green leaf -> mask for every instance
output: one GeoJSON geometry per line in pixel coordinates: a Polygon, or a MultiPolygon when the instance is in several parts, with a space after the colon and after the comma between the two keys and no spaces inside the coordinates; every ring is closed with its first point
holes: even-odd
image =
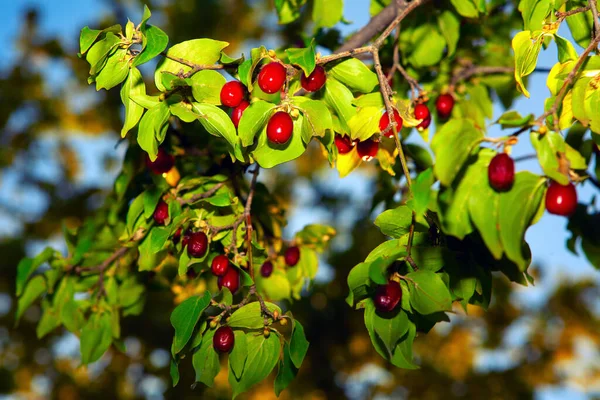
{"type": "Polygon", "coordinates": [[[48,306],[43,306],[43,313],[41,318],[36,329],[36,334],[38,339],[40,339],[55,329],[60,326],[61,322],[59,317],[54,309],[48,306]]]}
{"type": "MultiPolygon", "coordinates": [[[[335,111],[340,118],[343,126],[347,125],[348,121],[357,113],[356,107],[353,106],[354,97],[350,89],[335,79],[330,78],[326,80],[324,99],[335,111]]],[[[351,132],[349,130],[342,132],[348,134],[351,132]]]]}
{"type": "Polygon", "coordinates": [[[169,238],[171,233],[171,229],[167,227],[158,227],[154,226],[150,231],[148,240],[150,241],[150,251],[154,254],[160,252],[164,248],[166,243],[169,238]]]}
{"type": "Polygon", "coordinates": [[[408,332],[406,336],[397,345],[391,360],[392,364],[400,368],[411,369],[415,369],[419,368],[413,361],[412,348],[414,339],[416,335],[416,325],[409,320],[408,327],[408,332]]]}
{"type": "MultiPolygon", "coordinates": [[[[220,59],[222,50],[227,47],[230,43],[208,39],[195,39],[182,42],[170,48],[167,52],[167,56],[185,59],[186,61],[200,65],[213,65],[220,59]]],[[[155,74],[155,84],[160,91],[164,91],[165,87],[163,86],[161,76],[163,71],[167,71],[176,74],[182,70],[185,74],[190,71],[191,67],[165,57],[158,65],[155,74]]]]}
{"type": "Polygon", "coordinates": [[[544,179],[527,171],[523,171],[516,174],[514,184],[510,191],[500,194],[499,213],[499,224],[500,236],[507,258],[516,263],[520,270],[524,272],[527,267],[527,261],[523,254],[523,247],[525,232],[539,209],[545,192],[544,179]],[[519,207],[514,206],[519,203],[519,207]]]}
{"type": "Polygon", "coordinates": [[[170,363],[170,373],[172,380],[173,384],[172,385],[174,388],[178,383],[180,378],[179,373],[178,365],[176,361],[172,359],[170,363]]]}
{"type": "Polygon", "coordinates": [[[234,333],[235,337],[234,344],[233,348],[228,358],[230,370],[230,373],[233,373],[235,379],[240,380],[243,374],[246,362],[248,356],[247,339],[247,335],[243,331],[237,330],[234,333]]]}
{"type": "Polygon", "coordinates": [[[472,104],[478,108],[481,112],[481,114],[489,119],[493,118],[493,104],[488,92],[487,88],[483,85],[476,85],[468,88],[468,93],[472,104]]]}
{"type": "Polygon", "coordinates": [[[446,45],[444,37],[438,30],[437,26],[433,24],[422,24],[413,30],[410,40],[413,45],[412,51],[408,57],[410,64],[417,68],[436,65],[442,59],[446,45]]]}
{"type": "Polygon", "coordinates": [[[279,396],[282,391],[288,387],[292,380],[296,377],[298,370],[294,365],[291,359],[289,349],[289,345],[284,342],[283,351],[283,356],[279,363],[278,369],[278,373],[275,380],[274,385],[274,389],[276,396],[279,396]]]}
{"type": "Polygon", "coordinates": [[[199,120],[205,129],[211,134],[215,136],[222,137],[228,142],[234,151],[238,160],[243,160],[238,136],[237,136],[235,128],[229,116],[222,110],[215,105],[204,103],[193,103],[193,109],[199,116],[199,120]]]}
{"type": "Polygon", "coordinates": [[[543,170],[546,175],[561,184],[566,186],[569,182],[569,178],[560,172],[558,154],[566,152],[566,145],[564,139],[559,133],[553,132],[549,132],[543,135],[533,131],[530,135],[531,142],[538,155],[538,159],[543,170]]]}
{"type": "Polygon", "coordinates": [[[301,366],[305,356],[308,350],[309,344],[305,336],[304,330],[302,325],[295,318],[293,322],[294,326],[290,342],[290,357],[294,365],[299,369],[301,366]]]}
{"type": "Polygon", "coordinates": [[[306,0],[275,0],[275,4],[280,24],[287,24],[292,22],[296,20],[300,15],[300,9],[306,2],[306,0]]]}
{"type": "Polygon", "coordinates": [[[408,207],[403,205],[394,209],[388,210],[385,211],[376,218],[375,223],[384,235],[395,238],[399,238],[403,235],[409,232],[409,230],[412,220],[412,210],[408,207]]]}
{"type": "Polygon", "coordinates": [[[151,12],[148,6],[145,3],[144,8],[142,18],[140,22],[140,30],[143,32],[145,32],[147,24],[147,22],[150,18],[151,16],[151,12]]]}
{"type": "MultiPolygon", "coordinates": [[[[593,20],[593,16],[591,11],[584,12],[579,12],[565,18],[572,36],[578,45],[585,49],[590,44],[592,36],[593,20]]],[[[570,1],[565,3],[567,12],[578,8],[583,5],[580,2],[570,1]]]]}
{"type": "Polygon", "coordinates": [[[545,36],[541,33],[534,37],[532,43],[531,32],[529,31],[518,32],[512,41],[512,45],[515,55],[515,70],[514,74],[517,85],[517,89],[527,97],[531,97],[523,82],[523,77],[528,75],[534,71],[536,66],[539,53],[545,36]]]}
{"type": "Polygon", "coordinates": [[[328,71],[329,76],[334,78],[354,91],[358,91],[364,93],[370,93],[379,84],[377,75],[372,71],[361,61],[355,58],[350,58],[336,65],[328,71]]]}
{"type": "Polygon", "coordinates": [[[412,307],[419,313],[425,315],[437,312],[451,310],[452,303],[450,293],[446,285],[439,274],[425,270],[408,273],[407,277],[410,290],[410,302],[412,307]]]}
{"type": "Polygon", "coordinates": [[[367,297],[368,293],[368,287],[370,284],[370,262],[363,262],[352,268],[349,273],[347,279],[347,283],[350,291],[345,301],[352,307],[354,307],[356,303],[367,297]]]}
{"type": "Polygon", "coordinates": [[[260,293],[264,293],[266,297],[274,301],[278,301],[290,298],[291,291],[290,282],[287,278],[286,273],[282,270],[275,268],[272,274],[267,278],[262,277],[259,272],[261,265],[255,265],[255,278],[257,289],[260,293]]]}
{"type": "Polygon", "coordinates": [[[534,31],[542,29],[545,19],[550,15],[550,0],[522,0],[519,4],[519,10],[522,14],[524,23],[524,30],[534,31]]]}
{"type": "Polygon", "coordinates": [[[302,139],[303,116],[301,115],[294,122],[294,130],[291,138],[287,143],[280,145],[274,144],[267,140],[266,129],[265,127],[258,136],[258,141],[256,147],[252,152],[252,156],[261,167],[266,168],[271,168],[284,163],[295,159],[301,156],[306,151],[306,146],[302,139]]]}
{"type": "Polygon", "coordinates": [[[533,114],[529,114],[525,116],[521,116],[519,112],[515,111],[508,111],[500,116],[496,123],[501,124],[502,129],[509,128],[513,128],[520,127],[531,124],[535,118],[533,114]]]}
{"type": "Polygon", "coordinates": [[[157,206],[163,194],[163,190],[162,190],[156,186],[154,186],[143,192],[144,219],[145,218],[147,219],[152,217],[157,206]]]}
{"type": "Polygon", "coordinates": [[[477,18],[479,14],[477,6],[473,0],[451,0],[452,5],[454,6],[458,13],[464,17],[471,18],[477,18]]]}
{"type": "MultiPolygon", "coordinates": [[[[258,329],[264,328],[264,319],[261,311],[259,302],[252,302],[236,310],[231,316],[228,325],[233,328],[258,329]]],[[[272,312],[275,310],[281,314],[281,309],[276,305],[272,303],[266,302],[267,309],[272,312]]]]}
{"type": "Polygon", "coordinates": [[[137,282],[134,276],[131,276],[122,282],[118,289],[118,304],[125,308],[129,307],[133,305],[139,301],[145,291],[145,287],[137,282]]]}
{"type": "Polygon", "coordinates": [[[101,314],[94,313],[81,331],[80,341],[81,355],[81,362],[85,365],[97,361],[108,349],[112,342],[112,319],[111,314],[106,312],[101,314]]]}
{"type": "Polygon", "coordinates": [[[244,392],[257,383],[265,379],[271,372],[277,363],[279,356],[281,347],[279,337],[275,334],[271,334],[267,339],[262,335],[248,335],[247,339],[248,355],[245,370],[240,380],[237,380],[231,373],[229,376],[229,382],[233,392],[233,398],[237,397],[240,393],[244,392]]]}
{"type": "Polygon", "coordinates": [[[222,88],[225,84],[226,80],[224,76],[216,71],[212,70],[203,70],[196,73],[189,79],[191,83],[192,93],[195,100],[200,103],[207,103],[215,105],[220,105],[220,93],[222,88]]]}
{"type": "Polygon", "coordinates": [[[460,37],[460,21],[458,17],[452,11],[446,10],[439,15],[437,20],[438,24],[439,30],[443,36],[446,42],[448,50],[448,56],[451,56],[455,53],[457,44],[460,37]]]}
{"type": "Polygon", "coordinates": [[[343,0],[315,0],[313,5],[312,18],[315,24],[315,31],[321,28],[331,28],[337,24],[342,19],[343,11],[343,0]]]}
{"type": "Polygon", "coordinates": [[[431,146],[436,158],[434,169],[435,174],[442,184],[448,186],[450,185],[473,149],[480,142],[483,137],[483,133],[476,129],[472,121],[464,119],[454,119],[443,125],[441,129],[437,131],[433,138],[431,146]]]}
{"type": "Polygon", "coordinates": [[[173,339],[172,352],[174,356],[183,349],[191,337],[195,327],[202,313],[208,306],[211,298],[210,294],[207,290],[203,296],[194,296],[189,298],[177,306],[173,311],[170,318],[171,324],[175,330],[175,334],[173,339]]]}
{"type": "Polygon", "coordinates": [[[414,197],[413,208],[414,211],[417,216],[422,215],[427,211],[431,196],[431,187],[433,184],[435,179],[433,175],[433,170],[429,168],[419,174],[415,180],[412,188],[414,197]]]}
{"type": "Polygon", "coordinates": [[[310,99],[306,97],[301,97],[295,96],[290,99],[291,103],[301,111],[304,117],[304,125],[310,135],[308,139],[305,143],[309,141],[312,136],[324,137],[328,130],[333,131],[333,123],[330,111],[324,102],[310,99]]]}
{"type": "Polygon", "coordinates": [[[169,40],[167,35],[158,27],[148,25],[144,31],[146,45],[142,52],[135,57],[132,66],[134,67],[140,65],[149,61],[161,53],[166,49],[169,40]]]}
{"type": "Polygon", "coordinates": [[[570,41],[556,34],[554,36],[557,46],[558,54],[558,58],[560,63],[564,63],[568,61],[575,61],[578,59],[578,55],[576,51],[570,41]]]}
{"type": "Polygon", "coordinates": [[[258,100],[251,103],[249,107],[244,112],[238,126],[238,133],[243,147],[247,147],[253,144],[255,137],[264,127],[276,106],[273,104],[262,100],[258,100]]]}
{"type": "Polygon", "coordinates": [[[19,323],[18,322],[23,314],[47,289],[46,282],[43,276],[39,275],[30,280],[25,287],[25,289],[21,295],[18,300],[17,310],[15,316],[15,323],[19,323]]]}
{"type": "Polygon", "coordinates": [[[385,359],[390,361],[390,354],[387,349],[385,345],[379,336],[375,331],[374,325],[374,321],[376,316],[376,311],[375,306],[372,299],[368,299],[365,303],[364,322],[369,334],[373,346],[378,353],[385,359]]]}
{"type": "Polygon", "coordinates": [[[406,334],[409,328],[409,322],[407,314],[402,309],[397,311],[390,314],[392,315],[381,316],[376,312],[372,314],[372,324],[375,331],[385,346],[390,355],[391,355],[399,339],[406,334]]]}
{"type": "Polygon", "coordinates": [[[145,95],[146,91],[145,85],[142,76],[137,68],[134,67],[130,69],[129,74],[122,87],[120,93],[121,100],[125,108],[125,114],[124,123],[121,132],[121,137],[124,138],[130,130],[136,126],[140,120],[144,111],[143,107],[139,105],[130,98],[131,95],[145,95]]]}
{"type": "Polygon", "coordinates": [[[37,270],[42,264],[51,260],[55,253],[54,249],[47,247],[34,258],[23,258],[19,263],[17,267],[16,286],[16,292],[17,296],[21,296],[25,287],[25,285],[31,274],[37,270]]]}
{"type": "Polygon", "coordinates": [[[214,348],[213,343],[213,339],[216,329],[210,329],[203,335],[200,347],[198,349],[193,355],[192,362],[196,375],[196,381],[204,384],[210,387],[213,385],[215,378],[220,371],[219,355],[214,348]]]}
{"type": "Polygon", "coordinates": [[[379,132],[379,121],[382,115],[381,109],[374,107],[365,107],[359,109],[357,113],[348,121],[348,126],[350,130],[350,135],[352,139],[356,139],[363,141],[373,136],[374,134],[379,132]]]}
{"type": "Polygon", "coordinates": [[[104,39],[100,40],[91,47],[87,53],[86,59],[90,65],[89,73],[92,77],[99,73],[105,65],[110,54],[112,54],[119,44],[121,39],[116,35],[112,33],[107,33],[104,39]]]}
{"type": "Polygon", "coordinates": [[[127,229],[130,237],[134,234],[134,227],[139,217],[141,216],[144,209],[144,194],[142,193],[131,202],[127,213],[126,220],[127,229]]]}
{"type": "Polygon", "coordinates": [[[147,152],[151,161],[155,161],[158,153],[158,146],[163,141],[158,139],[164,138],[168,126],[168,122],[170,115],[170,111],[167,102],[160,102],[145,113],[142,118],[138,130],[138,135],[137,139],[138,143],[143,150],[147,152]]]}
{"type": "Polygon", "coordinates": [[[314,39],[309,46],[305,48],[293,48],[285,50],[288,57],[290,63],[300,67],[303,71],[306,77],[312,73],[316,66],[316,59],[314,39]]]}
{"type": "Polygon", "coordinates": [[[82,29],[80,35],[80,54],[85,54],[96,41],[102,33],[119,33],[122,29],[121,25],[117,24],[107,28],[103,30],[97,30],[91,29],[87,26],[82,29]]]}
{"type": "Polygon", "coordinates": [[[105,89],[110,89],[124,81],[127,77],[129,72],[129,57],[126,49],[119,49],[109,56],[102,70],[95,76],[96,90],[105,89]]]}

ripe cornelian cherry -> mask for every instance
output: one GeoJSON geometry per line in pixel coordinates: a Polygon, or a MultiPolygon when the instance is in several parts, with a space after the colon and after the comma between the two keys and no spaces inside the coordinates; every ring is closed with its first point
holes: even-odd
{"type": "Polygon", "coordinates": [[[394,310],[401,300],[402,296],[402,291],[399,283],[391,280],[385,285],[378,286],[375,293],[374,302],[377,311],[382,312],[390,312],[394,310]]]}
{"type": "Polygon", "coordinates": [[[221,353],[229,353],[233,349],[235,341],[235,336],[233,331],[231,327],[227,326],[220,326],[216,331],[213,337],[213,346],[215,350],[221,353]]]}
{"type": "Polygon", "coordinates": [[[510,189],[513,185],[515,173],[514,162],[512,158],[507,153],[499,153],[493,157],[488,167],[488,177],[490,186],[498,191],[505,191],[510,189]]]}
{"type": "Polygon", "coordinates": [[[272,263],[269,261],[265,261],[262,265],[260,271],[262,277],[266,278],[270,277],[272,273],[274,268],[272,263]]]}
{"type": "Polygon", "coordinates": [[[428,108],[425,104],[417,104],[415,107],[414,114],[416,119],[422,119],[421,123],[417,125],[417,129],[419,130],[423,130],[428,128],[431,122],[431,115],[428,108]]]}
{"type": "MultiPolygon", "coordinates": [[[[390,126],[390,122],[388,114],[386,110],[379,120],[379,128],[382,133],[389,127],[389,131],[385,132],[385,136],[392,138],[394,135],[392,127],[390,126]]],[[[403,121],[398,112],[395,108],[393,111],[394,118],[396,125],[396,131],[399,132],[401,131],[403,121]]]]}
{"type": "Polygon", "coordinates": [[[346,154],[350,152],[356,144],[351,140],[352,139],[348,136],[344,136],[337,134],[336,134],[334,138],[334,141],[337,148],[339,154],[346,154]]]}
{"type": "Polygon", "coordinates": [[[277,62],[272,62],[263,66],[258,76],[258,85],[262,91],[268,94],[272,94],[278,92],[283,86],[285,82],[286,78],[286,69],[281,63],[277,62]]]}
{"type": "Polygon", "coordinates": [[[146,164],[153,174],[162,174],[168,172],[173,167],[175,163],[175,159],[173,155],[169,154],[164,148],[160,147],[158,150],[157,157],[155,161],[151,161],[148,155],[146,153],[146,164]]]}
{"type": "Polygon", "coordinates": [[[283,144],[287,142],[291,138],[293,131],[293,123],[292,119],[288,113],[280,111],[272,115],[268,122],[267,127],[267,137],[269,141],[278,144],[283,144]]]}
{"type": "Polygon", "coordinates": [[[447,119],[451,115],[454,105],[454,99],[452,95],[448,94],[441,94],[436,101],[436,107],[439,119],[447,119]]]}
{"type": "Polygon", "coordinates": [[[224,287],[228,288],[233,295],[238,291],[240,284],[240,274],[238,270],[234,267],[230,267],[227,271],[223,276],[219,276],[217,282],[219,290],[224,287]]]}
{"type": "Polygon", "coordinates": [[[315,92],[321,89],[325,83],[326,79],[326,73],[324,67],[320,66],[316,66],[312,73],[307,77],[303,71],[301,79],[301,84],[302,88],[308,92],[315,92]]]}
{"type": "Polygon", "coordinates": [[[212,261],[211,266],[211,270],[214,276],[222,276],[226,274],[228,272],[229,268],[229,259],[224,255],[217,255],[212,261]]]}
{"type": "Polygon", "coordinates": [[[188,255],[193,258],[202,258],[206,253],[208,249],[208,240],[207,235],[203,232],[192,232],[189,237],[187,243],[187,247],[188,255]]]}
{"type": "Polygon", "coordinates": [[[191,237],[192,232],[189,228],[183,233],[182,242],[182,247],[186,247],[189,242],[190,237],[191,237]]]}
{"type": "Polygon", "coordinates": [[[545,201],[546,209],[552,214],[565,216],[569,216],[573,214],[577,207],[577,193],[574,185],[570,182],[566,185],[562,185],[556,181],[552,181],[547,191],[545,201]]]}
{"type": "Polygon", "coordinates": [[[287,248],[284,254],[284,258],[286,265],[290,266],[291,267],[295,266],[299,262],[300,256],[300,251],[298,247],[297,246],[293,246],[288,248],[287,248]]]}
{"type": "Polygon", "coordinates": [[[237,81],[230,81],[225,84],[222,88],[220,94],[220,98],[222,105],[229,107],[236,107],[243,101],[245,94],[246,90],[244,86],[241,82],[237,81]]]}
{"type": "Polygon", "coordinates": [[[250,103],[246,100],[242,100],[240,104],[232,110],[231,119],[235,127],[238,128],[239,123],[245,110],[249,107],[250,103]]]}
{"type": "Polygon", "coordinates": [[[377,154],[379,146],[379,142],[372,139],[368,139],[357,144],[357,149],[359,157],[361,157],[363,161],[369,161],[373,159],[377,154]]]}
{"type": "Polygon", "coordinates": [[[159,225],[165,225],[165,221],[167,220],[169,216],[169,212],[168,205],[167,203],[161,200],[160,200],[156,207],[154,212],[153,214],[153,218],[156,224],[159,225]]]}

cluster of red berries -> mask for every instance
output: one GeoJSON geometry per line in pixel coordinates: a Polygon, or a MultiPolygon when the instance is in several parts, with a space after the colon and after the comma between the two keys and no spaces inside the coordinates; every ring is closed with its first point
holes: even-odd
{"type": "Polygon", "coordinates": [[[220,97],[221,103],[225,106],[232,108],[231,120],[237,129],[238,126],[244,111],[250,104],[246,99],[246,88],[240,81],[230,81],[223,86],[220,93],[220,97]]]}
{"type": "MultiPolygon", "coordinates": [[[[284,261],[288,267],[293,267],[297,265],[300,259],[300,249],[296,246],[292,246],[287,248],[284,254],[284,261]]],[[[273,272],[274,267],[271,261],[267,260],[261,265],[260,272],[262,277],[267,278],[271,276],[273,272]]]]}
{"type": "Polygon", "coordinates": [[[237,268],[231,266],[228,258],[224,255],[218,255],[212,260],[211,269],[212,274],[217,277],[217,283],[220,290],[224,287],[229,289],[232,294],[235,294],[238,290],[240,286],[240,274],[237,268]]]}

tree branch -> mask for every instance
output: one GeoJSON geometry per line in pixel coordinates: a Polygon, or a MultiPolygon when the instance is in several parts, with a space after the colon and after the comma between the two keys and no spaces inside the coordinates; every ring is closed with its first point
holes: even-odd
{"type": "Polygon", "coordinates": [[[186,73],[182,71],[177,75],[181,78],[188,78],[198,72],[202,70],[217,70],[224,69],[224,65],[222,64],[203,65],[194,63],[179,57],[168,55],[166,52],[160,53],[166,58],[184,65],[189,67],[192,69],[186,73]]]}
{"type": "Polygon", "coordinates": [[[567,17],[580,13],[588,11],[591,9],[591,6],[587,5],[589,6],[582,7],[568,11],[564,12],[558,11],[555,12],[555,15],[558,19],[560,21],[564,20],[567,17]]]}
{"type": "Polygon", "coordinates": [[[589,5],[592,11],[593,17],[593,22],[594,26],[592,38],[597,37],[600,33],[600,24],[596,0],[589,0],[589,5]]]}
{"type": "Polygon", "coordinates": [[[202,199],[210,197],[216,193],[219,189],[225,185],[223,182],[217,184],[207,191],[205,192],[194,195],[188,199],[178,198],[178,202],[182,205],[191,204],[202,199]]]}

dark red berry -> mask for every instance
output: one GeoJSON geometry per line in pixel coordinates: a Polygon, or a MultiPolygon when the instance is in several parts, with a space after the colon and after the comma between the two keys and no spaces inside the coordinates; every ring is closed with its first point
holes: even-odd
{"type": "Polygon", "coordinates": [[[428,128],[431,122],[431,115],[429,111],[429,110],[425,104],[417,104],[415,107],[414,114],[416,119],[422,119],[422,121],[417,127],[418,130],[423,130],[428,128]]]}
{"type": "Polygon", "coordinates": [[[246,91],[244,86],[241,82],[237,81],[230,81],[225,84],[222,88],[220,94],[220,98],[222,105],[229,107],[236,107],[243,101],[246,91]]]}
{"type": "Polygon", "coordinates": [[[272,263],[269,261],[265,261],[262,265],[260,271],[262,277],[266,278],[270,277],[272,273],[274,268],[272,263]]]}
{"type": "Polygon", "coordinates": [[[488,168],[488,177],[490,186],[498,191],[505,191],[510,189],[513,185],[515,173],[514,162],[512,158],[507,153],[500,153],[492,158],[488,168]]]}
{"type": "Polygon", "coordinates": [[[258,84],[261,90],[266,93],[271,94],[278,92],[283,86],[285,82],[286,78],[286,69],[281,63],[277,62],[272,62],[263,66],[258,76],[258,84]]]}
{"type": "Polygon", "coordinates": [[[240,274],[238,270],[234,267],[230,267],[227,271],[223,276],[219,276],[217,282],[219,289],[221,289],[224,287],[228,288],[233,295],[238,291],[240,284],[240,274]]]}
{"type": "Polygon", "coordinates": [[[291,137],[293,132],[293,123],[292,119],[288,113],[280,111],[272,115],[267,125],[267,137],[270,142],[278,144],[283,144],[287,142],[291,137]]]}
{"type": "Polygon", "coordinates": [[[191,237],[192,232],[189,228],[184,232],[182,240],[182,247],[186,247],[189,242],[190,237],[191,237]]]}
{"type": "Polygon", "coordinates": [[[172,240],[174,244],[176,244],[180,241],[182,232],[182,227],[179,227],[175,233],[173,235],[172,240]]]}
{"type": "Polygon", "coordinates": [[[303,72],[301,79],[301,84],[302,88],[308,92],[315,92],[321,89],[325,83],[326,79],[326,74],[325,69],[321,66],[316,66],[312,73],[307,77],[303,72]]]}
{"type": "Polygon", "coordinates": [[[363,161],[369,161],[374,158],[377,154],[379,146],[379,142],[372,139],[368,139],[357,144],[357,149],[359,157],[361,157],[363,161]]]}
{"type": "Polygon", "coordinates": [[[338,134],[336,134],[334,138],[334,141],[337,148],[339,154],[346,154],[350,152],[356,144],[351,140],[352,139],[348,136],[342,136],[338,134]]]}
{"type": "Polygon", "coordinates": [[[216,276],[222,276],[226,274],[228,272],[229,268],[229,259],[224,255],[217,255],[212,261],[211,265],[211,269],[212,273],[216,276]]]}
{"type": "Polygon", "coordinates": [[[154,212],[153,214],[153,218],[156,224],[159,225],[165,225],[165,221],[169,218],[169,212],[168,205],[165,201],[160,200],[156,207],[154,212]]]}
{"type": "Polygon", "coordinates": [[[233,330],[228,326],[220,326],[216,331],[213,337],[213,345],[215,350],[221,353],[229,353],[233,349],[235,341],[235,336],[233,330]]]}
{"type": "Polygon", "coordinates": [[[441,94],[436,101],[436,107],[439,119],[447,119],[451,115],[454,105],[454,99],[452,95],[448,94],[441,94]]]}
{"type": "Polygon", "coordinates": [[[569,216],[573,214],[577,207],[577,193],[575,187],[571,182],[566,185],[562,185],[556,181],[552,181],[547,191],[545,201],[546,209],[552,214],[565,216],[569,216]]]}
{"type": "Polygon", "coordinates": [[[186,272],[186,277],[187,275],[188,279],[193,279],[197,277],[198,275],[194,268],[189,268],[186,272]]]}
{"type": "Polygon", "coordinates": [[[290,266],[291,267],[295,266],[299,261],[300,257],[300,250],[297,246],[294,246],[287,248],[284,254],[284,258],[286,265],[290,266]]]}
{"type": "Polygon", "coordinates": [[[202,258],[206,253],[208,249],[208,240],[207,235],[203,232],[192,232],[188,240],[187,247],[188,255],[193,258],[202,258]]]}
{"type": "Polygon", "coordinates": [[[393,311],[400,302],[402,297],[402,291],[399,283],[395,281],[389,281],[388,284],[379,286],[377,287],[374,299],[374,303],[377,311],[382,312],[389,312],[393,311]]]}
{"type": "MultiPolygon", "coordinates": [[[[386,133],[385,131],[385,136],[390,137],[390,138],[394,136],[393,130],[390,124],[389,116],[386,110],[382,116],[379,121],[379,126],[380,132],[384,132],[388,127],[389,129],[386,133]]],[[[402,118],[400,116],[398,111],[395,108],[393,111],[394,118],[396,125],[396,132],[400,132],[403,122],[402,118]]]]}
{"type": "Polygon", "coordinates": [[[173,167],[175,163],[175,159],[173,155],[169,154],[162,147],[158,149],[157,157],[155,161],[151,161],[148,155],[146,153],[146,164],[153,174],[162,174],[168,172],[173,167]]]}
{"type": "Polygon", "coordinates": [[[243,100],[239,105],[232,110],[231,119],[235,127],[238,128],[239,123],[245,110],[249,107],[250,103],[247,101],[243,100]]]}

